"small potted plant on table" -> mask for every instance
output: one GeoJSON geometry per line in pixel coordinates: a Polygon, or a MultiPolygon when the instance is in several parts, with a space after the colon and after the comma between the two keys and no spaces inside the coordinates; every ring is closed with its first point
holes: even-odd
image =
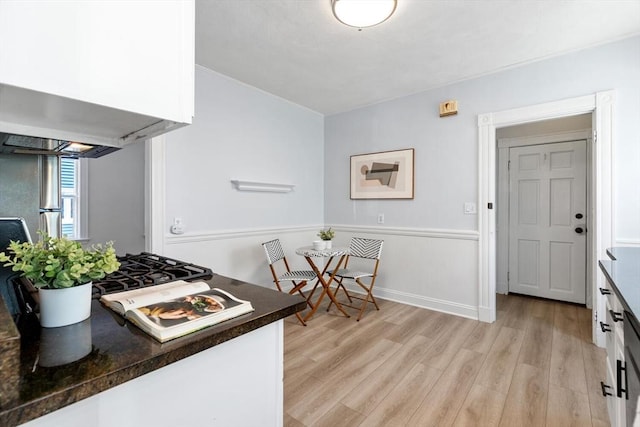
{"type": "Polygon", "coordinates": [[[325,243],[325,248],[328,248],[327,249],[332,247],[332,240],[335,236],[335,232],[330,228],[326,230],[319,230],[321,231],[317,234],[325,243]]]}
{"type": "Polygon", "coordinates": [[[80,322],[90,317],[92,281],[102,279],[105,275],[116,271],[120,266],[112,242],[108,242],[105,246],[95,245],[85,250],[79,242],[63,238],[51,237],[40,231],[41,240],[36,243],[11,241],[7,253],[0,252],[0,261],[6,266],[11,266],[13,271],[20,272],[21,276],[31,281],[38,290],[40,313],[40,322],[42,327],[60,327],[80,322]]]}

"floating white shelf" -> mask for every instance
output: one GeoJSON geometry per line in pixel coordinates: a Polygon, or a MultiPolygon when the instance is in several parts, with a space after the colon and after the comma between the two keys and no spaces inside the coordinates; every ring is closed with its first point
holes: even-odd
{"type": "Polygon", "coordinates": [[[235,180],[231,180],[232,184],[235,186],[238,191],[268,192],[273,192],[282,193],[291,192],[296,185],[290,184],[283,184],[249,181],[235,180]]]}

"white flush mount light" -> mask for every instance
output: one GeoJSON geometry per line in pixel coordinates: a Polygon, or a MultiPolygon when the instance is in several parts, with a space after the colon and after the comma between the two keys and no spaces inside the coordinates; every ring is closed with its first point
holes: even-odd
{"type": "Polygon", "coordinates": [[[387,19],[392,15],[396,8],[397,0],[332,0],[332,7],[334,15],[338,20],[346,25],[358,28],[364,28],[373,26],[379,24],[387,19]]]}

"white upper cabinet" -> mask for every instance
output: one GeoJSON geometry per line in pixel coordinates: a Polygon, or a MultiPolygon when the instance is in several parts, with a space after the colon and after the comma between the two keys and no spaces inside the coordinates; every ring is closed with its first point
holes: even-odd
{"type": "Polygon", "coordinates": [[[194,69],[195,5],[193,0],[66,1],[50,0],[0,0],[0,131],[59,139],[68,139],[102,144],[119,145],[138,139],[144,139],[190,123],[194,113],[194,69]]]}

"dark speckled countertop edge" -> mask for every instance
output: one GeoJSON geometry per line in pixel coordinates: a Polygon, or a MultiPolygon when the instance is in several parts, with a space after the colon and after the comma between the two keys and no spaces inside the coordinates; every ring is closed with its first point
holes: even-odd
{"type": "Polygon", "coordinates": [[[625,317],[630,320],[633,327],[636,331],[640,332],[640,322],[638,318],[640,311],[636,305],[640,291],[640,276],[630,276],[620,275],[616,268],[618,263],[623,263],[636,265],[640,265],[640,248],[630,247],[614,247],[606,250],[607,255],[612,259],[599,261],[600,268],[611,287],[623,306],[626,315],[625,317]]]}
{"type": "MultiPolygon", "coordinates": [[[[19,425],[109,389],[210,348],[282,319],[304,309],[307,303],[301,298],[275,292],[274,298],[282,297],[282,302],[275,308],[259,315],[249,314],[227,321],[221,331],[207,331],[206,329],[166,343],[168,350],[120,368],[78,383],[66,388],[54,391],[44,396],[20,404],[7,407],[0,406],[0,425],[9,427],[19,425]]],[[[18,343],[17,349],[19,353],[19,335],[17,329],[13,327],[14,335],[6,338],[0,334],[0,346],[9,338],[18,343]]],[[[6,309],[3,301],[0,305],[0,320],[7,316],[12,326],[13,322],[6,309]]],[[[16,354],[7,353],[7,359],[15,364],[16,354]]],[[[107,310],[97,301],[93,301],[98,310],[107,310]]],[[[2,370],[7,366],[4,359],[0,359],[2,370]]],[[[2,330],[9,329],[3,322],[2,330]]],[[[262,288],[256,285],[243,284],[249,286],[262,288]]],[[[257,313],[259,307],[254,304],[257,313]]]]}
{"type": "MultiPolygon", "coordinates": [[[[13,392],[19,381],[20,349],[20,335],[11,315],[10,314],[1,295],[0,298],[0,394],[0,403],[9,397],[13,392]]],[[[0,425],[4,426],[1,415],[0,417],[0,425]]]]}

